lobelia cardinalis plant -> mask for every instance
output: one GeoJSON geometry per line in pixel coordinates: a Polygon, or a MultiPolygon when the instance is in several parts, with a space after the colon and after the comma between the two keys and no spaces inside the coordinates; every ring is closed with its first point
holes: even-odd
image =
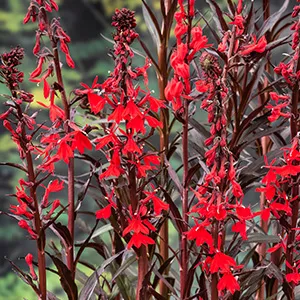
{"type": "Polygon", "coordinates": [[[207,0],[213,18],[209,22],[201,12],[201,4],[194,0],[167,0],[159,2],[160,11],[155,10],[150,1],[142,1],[144,16],[157,50],[156,56],[137,32],[134,12],[126,8],[117,9],[112,17],[114,69],[106,79],[95,78],[90,86],[82,82],[68,97],[64,86],[63,71],[65,67],[75,68],[69,49],[70,38],[54,15],[59,8],[54,0],[31,0],[24,22],[38,23],[33,53],[37,59],[37,66],[28,81],[42,85],[44,98],[49,102],[36,101],[49,111],[49,120],[40,124],[38,113],[29,108],[34,96],[20,88],[24,75],[18,69],[24,56],[24,49],[17,47],[1,55],[0,76],[12,94],[5,96],[8,109],[0,117],[18,149],[21,163],[1,163],[25,172],[13,196],[18,201],[5,214],[17,220],[19,227],[27,231],[31,239],[36,241],[37,261],[31,252],[24,257],[29,269],[25,272],[10,260],[11,265],[22,279],[33,288],[39,299],[59,299],[47,287],[47,273],[52,272],[59,277],[62,288],[69,299],[281,299],[296,299],[299,281],[299,175],[300,171],[299,128],[299,6],[295,5],[293,12],[283,15],[290,1],[285,1],[280,9],[271,16],[268,1],[262,3],[265,13],[262,21],[251,1],[227,1],[227,10],[214,0],[207,0]],[[275,67],[274,50],[285,45],[292,48],[288,58],[275,67]],[[159,96],[149,90],[148,70],[152,67],[156,70],[159,96]],[[85,198],[93,199],[99,208],[91,212],[80,209],[85,198]],[[141,54],[132,47],[139,44],[146,54],[144,66],[136,66],[136,56],[141,54]],[[75,236],[75,224],[81,224],[87,236],[81,242],[75,236]],[[92,248],[99,256],[99,263],[88,261],[85,253],[92,248]],[[53,198],[52,193],[62,192],[67,185],[67,200],[53,198]],[[291,38],[282,34],[289,24],[292,16],[291,38]],[[58,175],[57,164],[65,166],[66,176],[58,175]],[[60,244],[47,238],[52,230],[60,244]],[[81,265],[91,270],[90,277],[81,270],[81,265]],[[85,215],[94,224],[92,228],[83,220],[85,215]],[[61,223],[62,214],[67,215],[67,225],[61,223]],[[172,162],[179,158],[180,165],[176,170],[172,162]],[[170,232],[177,237],[178,244],[169,238],[170,232]],[[76,116],[84,117],[85,123],[77,121],[76,116]],[[85,174],[81,166],[90,170],[85,174]],[[154,141],[159,136],[159,147],[154,141]],[[106,232],[109,240],[101,236],[106,232]]]}

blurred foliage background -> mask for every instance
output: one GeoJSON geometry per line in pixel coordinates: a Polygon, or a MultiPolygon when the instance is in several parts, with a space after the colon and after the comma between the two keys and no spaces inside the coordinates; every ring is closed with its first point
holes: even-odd
{"type": "MultiPolygon", "coordinates": [[[[61,25],[71,37],[70,52],[76,64],[76,69],[63,68],[65,84],[68,93],[79,86],[80,81],[90,85],[96,75],[100,75],[100,81],[106,77],[108,73],[113,67],[113,62],[108,54],[112,46],[110,42],[104,39],[101,34],[111,39],[112,30],[111,24],[111,16],[116,8],[126,7],[135,10],[138,26],[137,30],[148,47],[154,54],[155,48],[142,17],[141,0],[56,0],[60,8],[58,13],[61,18],[61,25]]],[[[25,48],[26,56],[21,67],[25,74],[25,78],[22,88],[33,93],[36,101],[44,102],[41,88],[32,83],[28,82],[29,74],[36,67],[36,60],[32,53],[32,49],[35,41],[35,32],[36,24],[29,23],[25,27],[22,22],[30,1],[26,0],[0,0],[0,54],[19,44],[25,48]]],[[[36,299],[36,297],[26,285],[12,272],[9,264],[5,257],[16,262],[20,266],[26,268],[23,261],[18,259],[23,257],[29,252],[34,253],[35,243],[26,238],[26,232],[19,229],[15,221],[5,216],[0,216],[0,299],[12,300],[29,299],[36,299]]],[[[19,179],[24,175],[13,169],[0,167],[0,211],[7,211],[14,200],[5,195],[14,193],[19,179]]],[[[18,162],[19,158],[9,134],[0,125],[0,161],[18,162]]],[[[65,299],[60,290],[58,279],[51,273],[48,279],[49,289],[61,299],[65,299]]],[[[152,69],[149,75],[150,88],[156,91],[156,82],[155,75],[152,69]]],[[[78,234],[84,234],[88,220],[82,220],[76,225],[79,229],[78,234]]],[[[205,16],[208,12],[206,4],[202,1],[195,1],[198,7],[205,16]]],[[[34,102],[33,107],[40,110],[40,118],[48,119],[48,113],[34,102]]],[[[95,202],[86,200],[85,203],[86,209],[92,211],[96,209],[95,202]]],[[[144,59],[136,55],[135,64],[143,65],[144,59]]],[[[0,95],[8,92],[4,85],[0,85],[0,95]]],[[[159,7],[160,0],[150,1],[153,6],[159,7]]],[[[6,109],[1,98],[0,114],[6,109]]],[[[277,1],[271,1],[272,10],[276,10],[277,1]]],[[[62,173],[65,166],[58,167],[58,173],[62,173]]],[[[86,253],[90,260],[93,260],[93,253],[86,253]]],[[[59,198],[64,202],[65,194],[60,194],[59,198]]],[[[172,163],[178,166],[180,162],[175,159],[172,163]]],[[[218,0],[219,5],[224,0],[218,0]]],[[[82,270],[88,275],[88,270],[82,270]]],[[[65,221],[63,216],[61,222],[65,221]]]]}

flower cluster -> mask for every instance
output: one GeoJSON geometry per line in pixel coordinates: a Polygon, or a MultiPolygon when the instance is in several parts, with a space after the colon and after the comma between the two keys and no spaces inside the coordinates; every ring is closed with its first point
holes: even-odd
{"type": "MultiPolygon", "coordinates": [[[[27,231],[30,237],[39,243],[39,239],[44,239],[42,227],[50,221],[54,212],[61,206],[60,201],[57,199],[52,202],[48,201],[51,193],[59,191],[63,189],[63,183],[56,180],[50,181],[44,192],[43,199],[39,204],[36,194],[37,185],[36,184],[38,173],[34,171],[32,154],[39,152],[39,148],[33,142],[33,136],[37,133],[38,129],[35,118],[37,114],[28,115],[28,105],[25,107],[23,103],[31,103],[33,100],[33,95],[20,89],[19,83],[22,82],[23,74],[17,68],[24,56],[24,49],[17,47],[6,53],[1,56],[2,65],[1,66],[0,75],[11,92],[11,96],[9,96],[9,100],[6,104],[10,107],[7,111],[0,115],[0,119],[3,120],[3,125],[10,133],[13,141],[16,145],[21,159],[25,161],[25,167],[17,165],[16,166],[26,173],[27,179],[20,178],[19,184],[16,188],[17,192],[13,195],[16,199],[18,204],[10,206],[10,215],[15,218],[18,222],[19,227],[27,231]]],[[[32,255],[28,254],[25,259],[30,269],[30,273],[33,280],[37,279],[32,263],[33,259],[32,255]]],[[[42,183],[48,176],[40,181],[40,187],[42,183]]]]}
{"type": "Polygon", "coordinates": [[[250,208],[247,208],[242,205],[243,192],[237,180],[233,154],[228,149],[227,134],[226,102],[228,95],[228,90],[223,82],[221,69],[215,57],[205,51],[200,58],[200,63],[203,73],[203,78],[196,83],[196,89],[201,93],[206,93],[206,96],[202,102],[201,108],[207,111],[210,125],[210,132],[211,136],[205,141],[205,145],[209,148],[205,153],[206,163],[210,171],[205,176],[203,182],[197,191],[193,190],[198,202],[190,209],[190,214],[197,215],[195,218],[195,226],[190,229],[187,233],[187,239],[196,241],[197,246],[202,246],[207,245],[206,251],[208,256],[203,264],[204,270],[209,274],[217,273],[222,274],[218,286],[219,291],[226,290],[233,294],[237,290],[239,290],[239,285],[231,271],[242,266],[237,266],[232,258],[226,255],[223,251],[222,229],[225,222],[230,219],[235,220],[231,230],[240,234],[243,239],[247,239],[246,230],[246,220],[252,219],[253,215],[250,208]],[[225,256],[218,263],[221,269],[215,269],[214,262],[220,256],[225,256]],[[222,266],[226,261],[230,261],[233,268],[223,268],[222,266]],[[217,234],[213,234],[217,230],[217,234]]]}
{"type": "MultiPolygon", "coordinates": [[[[269,221],[271,214],[275,219],[280,221],[286,217],[292,217],[292,208],[294,201],[298,201],[298,194],[295,199],[289,195],[289,190],[292,188],[300,173],[300,166],[299,137],[294,138],[291,148],[283,148],[284,154],[283,164],[276,165],[276,158],[269,165],[266,160],[267,173],[262,180],[263,187],[257,188],[257,192],[264,192],[266,197],[266,204],[264,209],[260,212],[262,220],[269,221]]],[[[285,231],[281,237],[281,242],[268,250],[269,254],[280,248],[286,255],[288,246],[287,244],[288,240],[287,232],[288,234],[291,230],[297,232],[296,237],[296,242],[300,241],[300,236],[298,232],[299,228],[292,228],[286,224],[281,222],[285,231]]],[[[297,285],[300,281],[300,277],[298,269],[299,268],[300,260],[298,259],[294,261],[294,265],[288,265],[290,264],[287,260],[286,263],[289,269],[294,271],[286,275],[287,282],[293,282],[297,285]]],[[[293,250],[299,254],[299,250],[293,250]]]]}
{"type": "Polygon", "coordinates": [[[194,7],[193,3],[189,3],[190,11],[188,12],[184,9],[183,1],[179,1],[180,5],[180,11],[175,13],[176,26],[174,30],[177,41],[176,49],[172,53],[170,61],[174,72],[173,77],[166,87],[165,92],[166,99],[172,103],[173,109],[175,111],[182,109],[182,98],[184,99],[193,100],[190,96],[192,85],[191,87],[190,74],[190,64],[195,57],[196,53],[205,48],[209,47],[207,37],[203,35],[202,28],[199,26],[192,28],[190,22],[194,15],[194,7]],[[183,42],[183,38],[189,33],[191,37],[190,41],[183,42]]]}
{"type": "Polygon", "coordinates": [[[297,65],[297,61],[299,60],[299,37],[300,31],[299,6],[295,6],[292,14],[292,18],[297,18],[293,23],[291,27],[291,30],[293,30],[292,44],[292,48],[294,51],[294,53],[287,62],[280,62],[278,66],[274,68],[274,72],[282,76],[286,82],[290,87],[294,86],[296,82],[298,82],[300,77],[300,73],[299,69],[297,65]]]}
{"type": "MultiPolygon", "coordinates": [[[[30,81],[43,84],[44,96],[47,100],[51,92],[51,88],[47,80],[53,73],[55,66],[55,62],[53,58],[56,54],[51,52],[48,47],[41,47],[42,36],[47,36],[49,39],[53,48],[60,46],[61,51],[65,54],[66,60],[69,67],[74,68],[75,66],[74,62],[70,55],[68,45],[71,41],[70,37],[67,34],[62,28],[58,19],[54,18],[49,23],[47,12],[52,12],[53,9],[58,11],[58,7],[54,0],[49,1],[43,0],[32,0],[28,9],[28,11],[24,19],[24,25],[31,19],[34,22],[38,21],[38,28],[36,32],[36,41],[33,50],[33,54],[37,56],[38,60],[37,68],[30,74],[30,81]],[[41,74],[42,76],[38,78],[41,74]]],[[[53,50],[53,52],[57,52],[57,50],[53,50]]]]}
{"type": "MultiPolygon", "coordinates": [[[[99,175],[99,180],[112,180],[116,183],[120,176],[127,179],[131,197],[128,212],[126,224],[120,229],[124,237],[132,231],[131,239],[128,244],[128,249],[134,245],[138,248],[142,245],[154,244],[154,240],[149,237],[150,231],[156,231],[150,219],[159,216],[162,210],[167,210],[169,206],[157,197],[155,189],[150,193],[144,185],[141,193],[138,193],[140,186],[151,170],[155,170],[160,161],[156,153],[147,151],[144,146],[145,140],[153,134],[153,130],[162,126],[156,115],[159,109],[165,106],[163,102],[153,97],[148,89],[147,69],[151,66],[147,59],[145,66],[133,68],[132,63],[133,52],[129,45],[139,36],[134,30],[136,23],[133,12],[123,7],[122,11],[117,9],[114,15],[112,24],[116,29],[114,36],[115,46],[114,44],[115,67],[111,75],[101,84],[97,84],[97,76],[91,87],[83,84],[84,90],[75,90],[78,95],[87,95],[91,113],[95,114],[102,113],[104,109],[112,110],[107,119],[109,126],[103,126],[104,135],[95,139],[96,150],[104,151],[108,161],[108,166],[99,175]],[[142,89],[133,82],[143,78],[146,91],[142,89]],[[149,125],[150,131],[147,132],[146,125],[149,125]]],[[[105,220],[111,216],[112,209],[116,212],[117,204],[113,201],[120,201],[126,208],[128,204],[114,190],[106,197],[108,205],[96,212],[96,218],[105,220]]]]}
{"type": "MultiPolygon", "coordinates": [[[[203,97],[201,108],[207,111],[210,128],[210,137],[204,142],[208,149],[205,154],[206,164],[209,170],[199,188],[193,191],[198,201],[188,213],[194,218],[195,224],[186,234],[188,240],[195,240],[197,246],[201,246],[207,256],[201,264],[203,269],[207,274],[219,277],[219,283],[217,287],[220,293],[225,290],[233,293],[240,289],[239,284],[233,273],[242,267],[237,265],[234,259],[225,254],[223,234],[225,224],[230,220],[234,221],[232,231],[240,234],[243,239],[247,239],[246,228],[246,221],[253,218],[252,209],[242,206],[243,191],[237,179],[234,155],[229,151],[226,114],[228,102],[228,89],[226,85],[226,73],[222,69],[217,60],[212,54],[205,52],[200,55],[200,65],[202,69],[202,78],[195,82],[195,88],[203,97]]],[[[193,0],[188,5],[189,11],[185,11],[185,6],[180,2],[180,12],[176,13],[175,35],[177,40],[177,46],[171,57],[171,65],[174,71],[174,77],[169,83],[165,91],[166,97],[172,104],[175,111],[182,109],[182,99],[189,101],[194,100],[191,96],[190,63],[195,58],[195,54],[202,49],[208,47],[207,38],[203,35],[200,27],[191,27],[193,15],[193,0]]],[[[239,1],[234,21],[229,23],[234,25],[234,32],[226,32],[221,45],[219,45],[219,51],[225,52],[232,33],[239,37],[243,34],[242,1],[239,1]]],[[[264,52],[266,45],[264,38],[258,42],[254,36],[252,45],[239,46],[238,39],[234,40],[233,51],[242,55],[247,55],[253,52],[264,52]]]]}

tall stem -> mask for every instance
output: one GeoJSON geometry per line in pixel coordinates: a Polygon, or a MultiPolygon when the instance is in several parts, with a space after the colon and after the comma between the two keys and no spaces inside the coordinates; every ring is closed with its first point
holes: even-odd
{"type": "MultiPolygon", "coordinates": [[[[68,228],[71,238],[71,243],[66,250],[67,262],[68,269],[71,271],[72,278],[75,279],[74,260],[74,233],[75,211],[74,212],[75,204],[75,195],[74,191],[75,181],[75,177],[74,158],[70,158],[68,165],[68,228]]],[[[48,18],[47,13],[43,5],[41,9],[44,16],[44,20],[48,27],[47,29],[52,48],[53,54],[53,58],[55,70],[57,81],[60,87],[59,88],[64,109],[64,119],[65,123],[64,126],[64,130],[66,134],[70,132],[70,128],[67,121],[71,120],[70,119],[70,108],[68,100],[66,94],[64,86],[60,61],[57,42],[57,38],[53,34],[48,18]]]]}
{"type": "Polygon", "coordinates": [[[45,234],[42,228],[42,224],[40,219],[39,206],[36,194],[35,179],[35,175],[32,158],[30,152],[26,152],[26,157],[28,172],[28,178],[30,182],[34,184],[30,189],[30,194],[34,201],[35,212],[34,213],[34,228],[38,236],[37,242],[38,258],[38,262],[39,284],[40,294],[41,300],[47,300],[47,294],[46,271],[45,248],[45,234]]]}
{"type": "MultiPolygon", "coordinates": [[[[218,283],[218,273],[214,273],[212,274],[211,291],[211,300],[218,300],[218,291],[217,287],[218,283]]],[[[214,246],[217,250],[218,246],[218,242],[219,226],[218,221],[215,221],[214,225],[213,223],[212,233],[214,244],[214,246]]]]}
{"type": "MultiPolygon", "coordinates": [[[[183,183],[182,206],[183,226],[183,230],[185,233],[188,229],[187,225],[188,223],[188,188],[187,184],[188,172],[188,122],[189,113],[188,111],[189,107],[189,103],[188,100],[184,100],[184,110],[185,116],[183,126],[182,142],[183,150],[183,183]]],[[[180,247],[181,252],[181,256],[180,263],[181,261],[180,272],[180,283],[181,299],[185,299],[185,284],[187,279],[188,261],[187,238],[185,234],[182,234],[181,239],[181,243],[180,247]]]]}
{"type": "MultiPolygon", "coordinates": [[[[27,146],[22,144],[21,146],[26,154],[27,174],[29,182],[33,184],[30,188],[30,195],[33,200],[34,206],[34,229],[38,237],[37,241],[38,263],[39,282],[40,300],[47,300],[46,264],[45,253],[45,241],[46,239],[44,231],[42,227],[42,223],[40,217],[39,205],[36,193],[36,177],[32,157],[30,152],[27,148],[27,146]]],[[[11,84],[9,87],[14,98],[17,98],[18,96],[14,87],[11,84]]],[[[23,114],[20,105],[17,110],[18,116],[21,121],[23,118],[23,114]]],[[[24,125],[22,131],[22,140],[25,141],[26,139],[26,133],[24,125]]]]}
{"type": "MultiPolygon", "coordinates": [[[[267,248],[266,243],[263,243],[258,246],[257,250],[259,255],[259,259],[261,263],[262,263],[265,258],[267,248]]],[[[268,19],[270,15],[270,9],[269,0],[263,0],[263,13],[264,21],[268,19]]],[[[268,147],[270,140],[268,137],[262,137],[261,139],[262,155],[265,156],[268,152],[268,147]]],[[[257,292],[256,296],[256,300],[259,300],[264,299],[265,293],[265,282],[263,278],[261,284],[261,285],[257,292]]],[[[260,208],[261,212],[264,209],[266,200],[264,192],[261,192],[260,197],[260,208]]],[[[260,224],[263,231],[267,234],[268,230],[268,221],[261,219],[260,224]]],[[[265,71],[269,73],[271,68],[269,63],[267,63],[265,67],[265,71]]],[[[266,33],[266,38],[269,43],[270,41],[270,32],[266,33]]],[[[268,85],[268,81],[266,77],[264,84],[263,88],[264,88],[268,85]]],[[[278,284],[277,279],[274,283],[274,287],[278,286],[278,284]]],[[[266,100],[262,99],[261,99],[261,104],[266,100]]],[[[268,97],[267,93],[264,97],[268,97]]],[[[275,296],[274,300],[277,298],[275,296]]]]}
{"type": "MultiPolygon", "coordinates": [[[[170,29],[166,27],[166,24],[172,25],[172,22],[168,22],[166,20],[171,4],[171,0],[165,0],[163,4],[165,8],[165,16],[163,16],[163,20],[161,32],[163,38],[160,44],[157,46],[159,71],[157,75],[158,79],[159,95],[160,100],[166,100],[164,92],[166,87],[168,78],[168,74],[167,70],[168,68],[167,53],[169,37],[170,29]]],[[[163,127],[160,133],[160,139],[161,167],[163,168],[165,161],[165,157],[168,152],[169,136],[169,113],[167,109],[162,108],[160,112],[160,120],[163,125],[163,127]]],[[[162,225],[160,232],[160,249],[159,247],[160,254],[165,262],[169,257],[169,232],[168,219],[166,219],[162,225]]],[[[168,289],[166,285],[160,280],[160,294],[167,299],[168,297],[168,289]]],[[[162,173],[160,185],[164,186],[164,183],[168,181],[168,173],[166,169],[162,173]]],[[[163,274],[168,275],[168,267],[163,274]]],[[[168,17],[173,18],[173,15],[168,17]]]]}
{"type": "MultiPolygon", "coordinates": [[[[292,95],[290,129],[291,141],[297,136],[299,128],[298,127],[298,123],[299,113],[298,108],[300,96],[299,85],[297,81],[293,88],[292,95]]],[[[296,228],[298,219],[299,211],[299,197],[300,193],[299,178],[297,175],[292,177],[293,182],[291,199],[295,199],[291,205],[292,211],[291,224],[290,222],[291,228],[296,228]]],[[[294,256],[295,240],[296,230],[291,230],[288,232],[286,256],[286,259],[290,266],[294,266],[294,256]]],[[[290,288],[291,300],[295,299],[294,289],[296,284],[290,283],[290,288]]],[[[298,57],[296,72],[300,71],[300,57],[298,57]]],[[[286,266],[286,273],[288,274],[293,272],[293,270],[286,266]]],[[[299,162],[295,162],[293,163],[299,165],[299,162]]],[[[299,151],[299,146],[297,150],[299,151]]]]}
{"type": "MultiPolygon", "coordinates": [[[[66,250],[67,260],[67,265],[72,274],[72,277],[75,278],[74,261],[74,231],[75,213],[74,209],[75,201],[74,195],[75,195],[74,189],[75,177],[74,158],[70,158],[68,165],[68,228],[71,238],[71,243],[66,250]]],[[[54,58],[54,62],[56,75],[58,83],[60,86],[60,91],[64,109],[65,121],[70,121],[70,109],[65,90],[63,81],[61,68],[60,64],[59,55],[57,48],[57,44],[52,36],[51,40],[54,58]]],[[[65,133],[69,133],[70,129],[68,124],[69,123],[65,122],[64,127],[65,133]]]]}
{"type": "MultiPolygon", "coordinates": [[[[139,248],[138,253],[138,279],[136,291],[136,300],[146,300],[149,298],[145,298],[141,299],[140,292],[143,286],[143,282],[146,275],[148,271],[148,261],[147,248],[144,244],[139,248]]],[[[128,163],[129,181],[130,199],[132,207],[133,212],[136,212],[138,208],[137,190],[136,179],[136,172],[135,167],[130,164],[132,163],[128,163]]],[[[130,160],[133,159],[130,155],[129,157],[130,160]]]]}

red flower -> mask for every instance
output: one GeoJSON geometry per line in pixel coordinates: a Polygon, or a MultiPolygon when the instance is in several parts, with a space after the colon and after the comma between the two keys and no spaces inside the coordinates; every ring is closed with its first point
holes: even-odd
{"type": "Polygon", "coordinates": [[[227,290],[233,295],[235,291],[239,291],[240,290],[240,286],[238,282],[233,275],[229,272],[226,272],[219,281],[217,287],[219,291],[227,290]]]}
{"type": "Polygon", "coordinates": [[[152,196],[152,200],[154,208],[154,211],[156,215],[157,215],[161,214],[162,210],[163,210],[167,211],[169,208],[169,204],[166,203],[162,201],[162,200],[155,196],[152,196]]]}
{"type": "Polygon", "coordinates": [[[136,117],[132,119],[126,124],[126,128],[129,129],[131,129],[133,133],[136,132],[136,133],[141,132],[143,134],[147,133],[146,132],[146,130],[143,118],[139,116],[136,116],[136,117]]]}
{"type": "Polygon", "coordinates": [[[71,68],[75,68],[75,64],[73,60],[70,55],[71,54],[66,54],[66,61],[69,67],[71,68]]]}
{"type": "Polygon", "coordinates": [[[210,271],[212,274],[215,273],[219,271],[222,273],[226,273],[230,272],[230,269],[231,267],[236,268],[237,266],[235,260],[231,257],[221,252],[217,252],[214,256],[211,263],[210,267],[210,271]]]}
{"type": "Polygon", "coordinates": [[[135,153],[142,154],[142,150],[140,148],[134,140],[132,134],[127,136],[127,141],[123,149],[122,148],[122,152],[125,156],[126,155],[129,153],[135,153]]]}
{"type": "Polygon", "coordinates": [[[204,93],[208,91],[210,89],[211,85],[212,84],[205,82],[207,81],[201,80],[199,80],[195,82],[196,88],[196,90],[200,92],[200,93],[204,93]]]}
{"type": "Polygon", "coordinates": [[[158,109],[163,108],[165,108],[166,107],[164,103],[164,101],[157,99],[149,95],[144,97],[148,100],[148,101],[150,108],[151,111],[158,112],[158,109]]]}
{"type": "Polygon", "coordinates": [[[71,133],[73,137],[72,144],[71,146],[73,151],[76,149],[78,149],[79,153],[83,154],[85,149],[92,150],[92,145],[90,141],[86,135],[83,132],[79,131],[75,131],[71,133]]]}
{"type": "Polygon", "coordinates": [[[13,214],[18,215],[22,215],[29,219],[31,219],[33,218],[33,214],[32,213],[27,211],[27,204],[24,202],[20,200],[22,199],[17,198],[17,201],[20,203],[17,206],[13,205],[10,206],[10,210],[13,214]]]}
{"type": "Polygon", "coordinates": [[[140,249],[141,245],[145,245],[146,246],[150,244],[155,244],[155,241],[151,238],[147,236],[140,233],[135,233],[131,238],[127,246],[128,249],[131,249],[133,245],[134,246],[140,249]]]}
{"type": "Polygon", "coordinates": [[[57,156],[60,158],[58,159],[65,161],[68,165],[70,157],[71,158],[74,157],[74,153],[72,149],[68,144],[67,141],[63,140],[59,143],[59,149],[58,147],[57,156]]]}
{"type": "MultiPolygon", "coordinates": [[[[287,165],[278,167],[274,166],[269,166],[270,169],[274,171],[277,175],[279,175],[283,177],[288,177],[298,175],[296,174],[300,173],[300,166],[298,165],[292,165],[291,164],[287,165]]],[[[266,167],[268,167],[267,165],[266,167]]]]}
{"type": "Polygon", "coordinates": [[[125,120],[129,120],[134,118],[138,116],[142,118],[142,114],[139,109],[137,105],[135,104],[133,100],[129,100],[123,112],[123,117],[125,120]]]}
{"type": "Polygon", "coordinates": [[[162,122],[161,122],[155,118],[150,116],[145,116],[145,118],[147,121],[149,125],[149,126],[154,128],[158,127],[162,128],[163,126],[162,122]]]}
{"type": "Polygon", "coordinates": [[[87,94],[89,103],[90,105],[91,111],[96,114],[100,112],[103,108],[106,102],[104,98],[96,94],[95,93],[96,89],[100,87],[100,84],[97,83],[98,79],[98,76],[96,76],[93,82],[91,87],[83,83],[81,83],[81,87],[82,86],[86,89],[82,91],[78,91],[77,89],[77,92],[83,94],[87,94]]]}
{"type": "Polygon", "coordinates": [[[298,284],[300,281],[300,274],[296,272],[288,274],[287,273],[286,278],[287,282],[292,282],[296,285],[298,285],[298,284]]]}
{"type": "Polygon", "coordinates": [[[18,223],[19,227],[28,231],[28,232],[32,238],[32,239],[36,239],[34,240],[38,239],[38,236],[29,225],[25,220],[20,220],[18,223]]]}
{"type": "Polygon", "coordinates": [[[245,221],[244,220],[239,222],[238,222],[233,225],[232,227],[232,231],[234,232],[238,232],[241,236],[243,240],[247,240],[246,225],[245,221]]]}
{"type": "Polygon", "coordinates": [[[100,180],[104,179],[102,178],[115,177],[119,177],[122,173],[123,175],[124,171],[121,166],[120,163],[121,163],[119,155],[119,151],[115,150],[113,154],[112,159],[110,165],[105,172],[102,173],[99,177],[100,180]]]}
{"type": "Polygon", "coordinates": [[[238,197],[243,197],[244,195],[243,191],[242,190],[240,185],[234,180],[231,181],[232,187],[232,192],[235,197],[240,198],[238,197]]]}
{"type": "Polygon", "coordinates": [[[173,78],[167,85],[165,89],[165,93],[166,99],[172,102],[173,109],[176,111],[182,106],[181,98],[184,87],[183,83],[173,78]]]}
{"type": "Polygon", "coordinates": [[[261,53],[265,51],[267,45],[267,41],[265,37],[266,36],[261,37],[257,42],[257,40],[255,35],[252,36],[253,40],[252,44],[250,44],[244,47],[242,51],[239,53],[243,56],[249,55],[250,53],[255,52],[261,53]]]}
{"type": "Polygon", "coordinates": [[[198,26],[197,27],[193,27],[191,31],[192,39],[190,43],[190,47],[194,50],[189,54],[188,59],[188,60],[192,60],[195,54],[195,53],[204,48],[207,48],[211,46],[211,44],[207,44],[208,40],[208,38],[202,34],[202,28],[198,26]]]}
{"type": "Polygon", "coordinates": [[[247,220],[252,219],[253,215],[251,211],[250,207],[237,206],[236,209],[237,216],[238,216],[240,220],[247,220]]]}
{"type": "Polygon", "coordinates": [[[63,182],[59,182],[59,180],[57,179],[53,181],[50,181],[48,185],[44,194],[44,196],[42,200],[42,206],[43,208],[48,206],[48,202],[49,194],[53,192],[57,192],[62,190],[63,188],[63,182]]]}
{"type": "Polygon", "coordinates": [[[37,280],[37,276],[34,269],[33,264],[33,255],[29,253],[25,258],[25,260],[30,270],[30,274],[32,278],[32,280],[37,280]]]}
{"type": "Polygon", "coordinates": [[[95,214],[97,219],[106,219],[110,218],[111,214],[111,209],[113,206],[113,204],[108,204],[105,208],[98,210],[95,214]]]}
{"type": "Polygon", "coordinates": [[[52,88],[49,93],[50,93],[50,105],[48,106],[45,104],[40,102],[36,102],[45,108],[49,108],[49,117],[52,122],[54,122],[60,120],[64,120],[65,116],[63,109],[62,109],[56,105],[55,105],[54,101],[55,97],[55,92],[52,88]]]}
{"type": "Polygon", "coordinates": [[[205,242],[209,247],[210,249],[213,248],[213,239],[211,234],[206,230],[202,224],[201,224],[193,227],[190,231],[186,232],[188,241],[189,240],[196,240],[196,245],[198,246],[202,246],[205,242]]]}
{"type": "Polygon", "coordinates": [[[60,200],[57,199],[53,201],[51,210],[50,210],[44,218],[46,220],[50,219],[52,215],[59,206],[61,205],[60,200]]]}
{"type": "Polygon", "coordinates": [[[120,122],[123,118],[123,116],[124,108],[122,104],[119,104],[114,110],[112,114],[109,115],[108,120],[109,121],[114,120],[118,125],[120,122]]]}

